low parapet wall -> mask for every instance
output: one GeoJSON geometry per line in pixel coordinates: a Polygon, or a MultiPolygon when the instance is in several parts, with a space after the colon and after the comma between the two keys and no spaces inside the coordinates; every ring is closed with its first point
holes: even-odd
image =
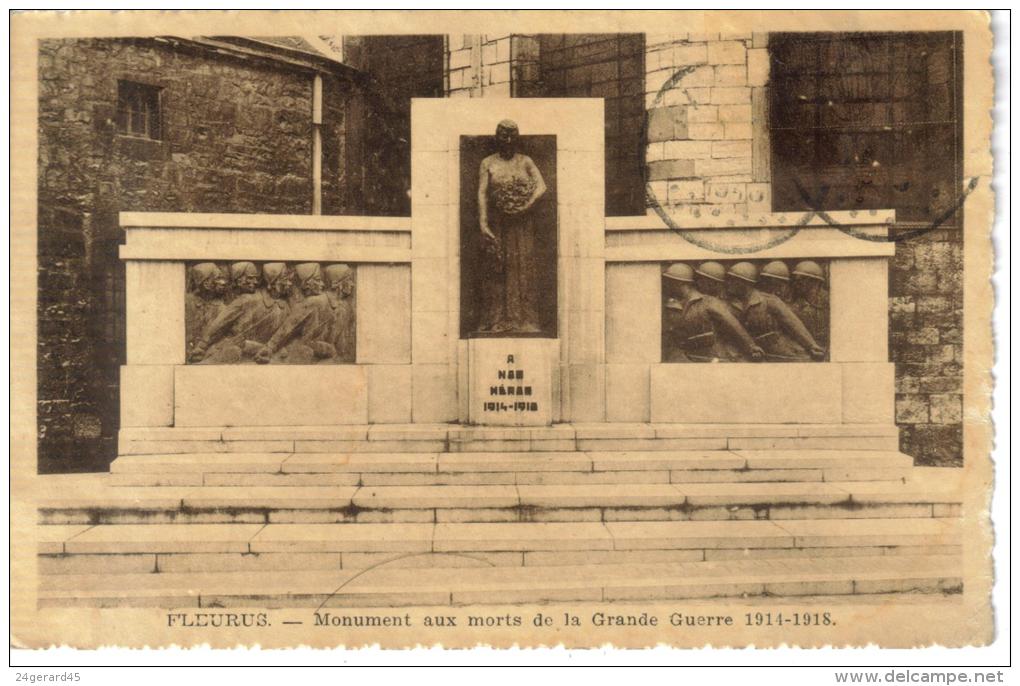
{"type": "MultiPolygon", "coordinates": [[[[120,219],[128,237],[121,253],[127,264],[128,363],[122,370],[122,427],[279,426],[321,426],[465,421],[470,380],[456,366],[414,357],[414,341],[430,328],[411,303],[449,285],[428,280],[429,260],[417,264],[412,252],[412,222],[407,218],[125,213],[120,219]],[[351,360],[316,360],[311,364],[255,364],[252,358],[236,364],[198,364],[190,359],[186,317],[189,269],[197,262],[219,263],[224,270],[238,261],[350,265],[354,276],[354,352],[351,360]]],[[[588,365],[564,365],[553,373],[556,396],[568,385],[572,395],[556,399],[555,421],[707,423],[891,424],[893,420],[893,366],[888,360],[887,260],[893,245],[880,240],[861,240],[853,234],[882,237],[890,213],[829,213],[826,220],[796,215],[708,218],[699,226],[669,227],[658,216],[604,219],[605,255],[593,272],[590,258],[580,257],[593,278],[605,279],[605,311],[589,310],[584,322],[576,312],[561,334],[560,347],[591,346],[584,331],[604,334],[605,360],[588,365]],[[666,262],[703,260],[710,256],[724,261],[745,258],[816,259],[827,263],[830,312],[825,361],[797,363],[674,364],[663,360],[661,272],[666,262]],[[790,232],[790,223],[799,224],[791,237],[763,250],[725,249],[726,241],[747,241],[749,225],[766,242],[790,232]],[[585,409],[571,417],[571,406],[585,409]]],[[[458,312],[444,312],[443,318],[456,320],[458,312]]]]}

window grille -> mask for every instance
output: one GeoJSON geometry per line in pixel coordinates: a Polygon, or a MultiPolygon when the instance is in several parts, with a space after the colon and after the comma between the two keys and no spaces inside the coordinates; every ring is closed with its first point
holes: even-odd
{"type": "Polygon", "coordinates": [[[916,32],[908,33],[783,33],[770,35],[769,127],[770,131],[774,211],[896,209],[898,223],[943,221],[943,226],[959,226],[959,214],[952,211],[962,189],[961,72],[962,36],[959,32],[916,32]]]}

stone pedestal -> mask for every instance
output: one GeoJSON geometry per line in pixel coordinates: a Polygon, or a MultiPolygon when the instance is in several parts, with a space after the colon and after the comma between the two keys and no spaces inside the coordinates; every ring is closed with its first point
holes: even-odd
{"type": "Polygon", "coordinates": [[[470,423],[505,426],[546,426],[552,424],[554,404],[559,402],[554,389],[554,370],[558,371],[559,341],[555,339],[525,338],[470,339],[466,348],[468,370],[468,419],[470,423]]]}
{"type": "Polygon", "coordinates": [[[419,397],[416,380],[413,421],[455,421],[503,425],[605,421],[605,331],[604,102],[597,98],[545,99],[517,98],[484,98],[460,100],[424,98],[412,100],[412,364],[415,368],[430,365],[446,376],[419,397]],[[543,136],[555,138],[555,166],[546,162],[542,171],[551,189],[547,202],[555,201],[555,330],[557,339],[467,339],[461,327],[465,303],[461,302],[461,271],[474,256],[462,254],[462,196],[477,193],[477,163],[462,170],[462,144],[464,137],[493,136],[497,123],[505,119],[516,121],[522,136],[543,136]],[[476,379],[487,391],[509,352],[501,343],[520,343],[529,362],[525,374],[532,374],[532,346],[547,346],[559,356],[550,360],[550,415],[541,409],[535,418],[504,416],[516,413],[484,412],[472,390],[476,379]],[[486,349],[491,342],[493,358],[478,373],[466,350],[486,349]]]}

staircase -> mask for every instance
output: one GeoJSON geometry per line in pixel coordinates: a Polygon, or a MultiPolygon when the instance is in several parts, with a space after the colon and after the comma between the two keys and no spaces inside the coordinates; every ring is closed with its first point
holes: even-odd
{"type": "Polygon", "coordinates": [[[961,590],[960,483],[958,470],[913,467],[910,458],[896,451],[894,427],[863,425],[637,425],[601,424],[509,429],[411,425],[362,427],[155,429],[121,431],[121,454],[108,474],[47,477],[50,494],[40,503],[39,605],[102,607],[330,607],[655,600],[717,597],[748,598],[957,592],[961,590]]]}

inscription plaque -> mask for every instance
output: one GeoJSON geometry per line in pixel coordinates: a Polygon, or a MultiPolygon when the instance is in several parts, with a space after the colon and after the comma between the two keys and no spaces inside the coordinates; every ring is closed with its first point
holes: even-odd
{"type": "Polygon", "coordinates": [[[552,424],[553,372],[558,355],[559,343],[555,340],[535,338],[513,339],[478,338],[468,341],[470,392],[470,422],[477,424],[512,426],[540,426],[552,424]]]}

